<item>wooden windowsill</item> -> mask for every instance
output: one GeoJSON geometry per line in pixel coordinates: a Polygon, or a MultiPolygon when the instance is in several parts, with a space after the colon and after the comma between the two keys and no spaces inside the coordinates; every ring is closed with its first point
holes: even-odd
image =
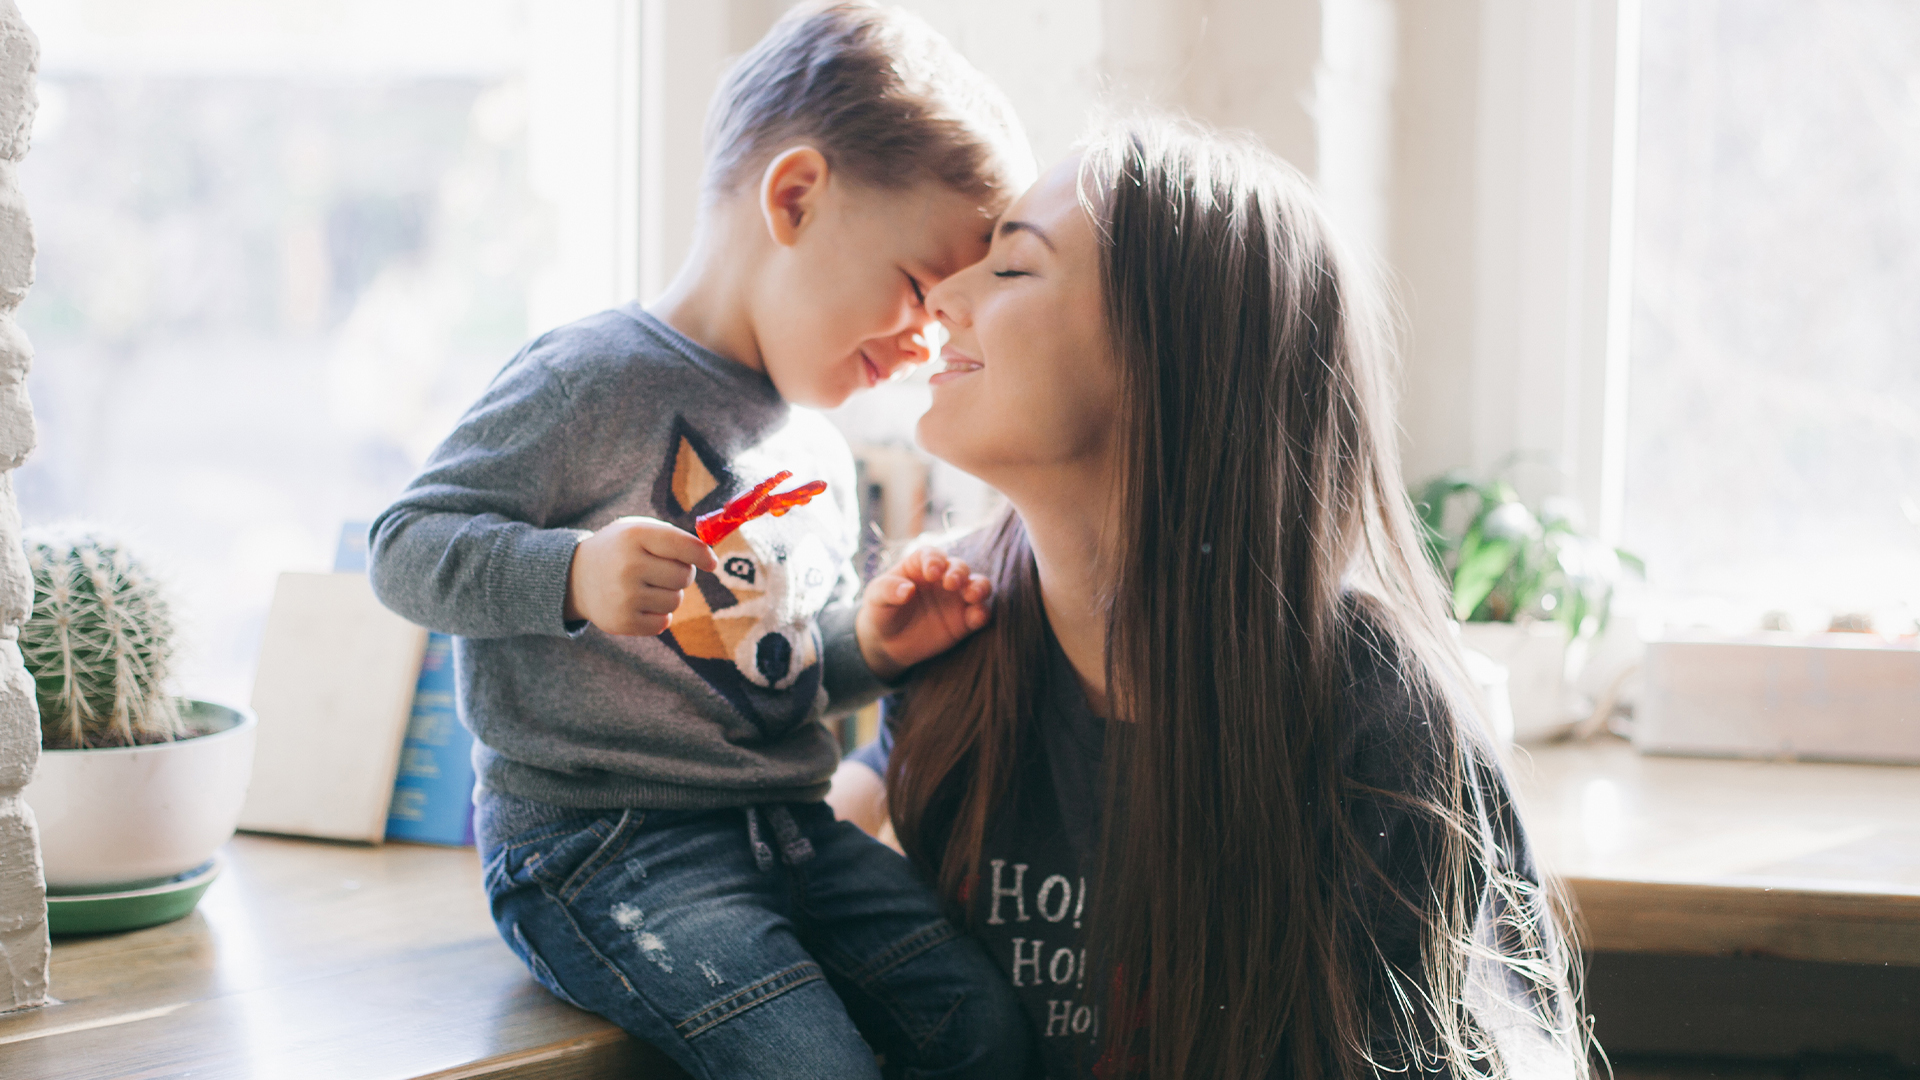
{"type": "Polygon", "coordinates": [[[176,1076],[292,1080],[328,1078],[681,1077],[681,1072],[604,1020],[557,1001],[530,978],[491,925],[474,851],[399,844],[375,848],[243,835],[225,848],[226,867],[194,913],[179,922],[130,933],[55,940],[51,989],[61,1004],[0,1017],[0,1076],[21,1080],[176,1076]]]}
{"type": "MultiPolygon", "coordinates": [[[[559,1002],[531,980],[490,924],[474,852],[400,844],[371,848],[243,835],[226,847],[226,869],[191,917],[132,933],[56,941],[52,989],[62,1004],[0,1017],[0,1075],[12,1080],[82,1080],[111,1077],[321,1078],[680,1077],[677,1069],[606,1022],[559,1002]]],[[[1920,768],[1646,758],[1617,741],[1519,749],[1513,770],[1542,864],[1566,879],[1583,915],[1585,947],[1598,951],[1781,958],[1920,966],[1920,768]]]]}
{"type": "Polygon", "coordinates": [[[1564,878],[1582,914],[1583,944],[1588,950],[1699,956],[1761,956],[1799,960],[1920,966],[1920,767],[1642,756],[1620,740],[1517,748],[1513,772],[1543,868],[1564,878]]]}

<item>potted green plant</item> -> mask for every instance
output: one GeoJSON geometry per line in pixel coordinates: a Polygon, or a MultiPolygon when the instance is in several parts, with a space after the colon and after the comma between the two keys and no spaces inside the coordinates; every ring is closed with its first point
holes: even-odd
{"type": "Polygon", "coordinates": [[[1506,666],[1516,737],[1523,739],[1548,733],[1573,720],[1568,688],[1584,657],[1586,643],[1606,629],[1617,589],[1627,574],[1644,574],[1639,558],[1582,531],[1577,504],[1565,499],[1547,499],[1536,509],[1526,506],[1511,483],[1497,475],[1485,480],[1454,470],[1429,481],[1413,494],[1430,558],[1451,587],[1452,616],[1461,624],[1462,643],[1506,666]]]}
{"type": "Polygon", "coordinates": [[[55,933],[92,932],[159,923],[188,914],[217,873],[216,850],[233,834],[251,772],[256,720],[247,711],[173,696],[170,686],[178,632],[164,587],[123,544],[88,530],[30,535],[25,544],[34,587],[33,611],[20,633],[21,654],[34,683],[41,718],[43,754],[24,795],[38,822],[49,898],[49,925],[55,933]]]}

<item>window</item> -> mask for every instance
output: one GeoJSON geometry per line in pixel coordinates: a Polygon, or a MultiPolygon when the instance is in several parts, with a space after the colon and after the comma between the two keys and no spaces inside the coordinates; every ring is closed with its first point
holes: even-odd
{"type": "Polygon", "coordinates": [[[1920,610],[1920,8],[1905,0],[1810,4],[1795,0],[1644,0],[1623,543],[1646,558],[1651,581],[1680,620],[1751,629],[1763,610],[1787,610],[1801,629],[1821,629],[1836,612],[1871,612],[1883,630],[1906,631],[1920,610]]]}
{"type": "MultiPolygon", "coordinates": [[[[551,194],[529,186],[529,5],[516,0],[160,5],[127,0],[22,3],[42,42],[41,107],[21,178],[39,237],[38,278],[19,316],[38,353],[30,385],[40,423],[40,448],[16,479],[28,527],[79,518],[130,535],[172,579],[187,623],[184,692],[244,703],[266,607],[278,571],[328,568],[343,521],[367,520],[391,500],[459,413],[527,336],[532,299],[554,259],[551,194]]],[[[609,301],[588,295],[568,319],[609,301]]]]}

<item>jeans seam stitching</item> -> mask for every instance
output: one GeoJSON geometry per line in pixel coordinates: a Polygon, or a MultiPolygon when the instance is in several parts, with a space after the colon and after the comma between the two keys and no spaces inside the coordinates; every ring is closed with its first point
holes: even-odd
{"type": "MultiPolygon", "coordinates": [[[[604,844],[606,839],[601,835],[603,818],[592,821],[584,827],[567,827],[510,845],[508,849],[532,846],[546,840],[576,836],[583,832],[591,832],[601,837],[601,844],[595,847],[596,854],[604,844]]],[[[524,864],[530,876],[542,883],[543,887],[555,885],[549,876],[542,873],[545,862],[546,852],[535,851],[524,864]]],[[[568,882],[575,875],[569,875],[568,882]]],[[[578,874],[578,867],[573,874],[578,874]]]]}
{"type": "Polygon", "coordinates": [[[917,1048],[923,1051],[932,1044],[934,1040],[966,1002],[966,996],[964,990],[940,1019],[927,1030],[925,1036],[917,1041],[917,1048]]]}
{"type": "MultiPolygon", "coordinates": [[[[602,871],[618,862],[632,840],[632,826],[637,826],[645,816],[635,819],[631,810],[623,811],[621,822],[596,851],[591,861],[598,862],[589,876],[571,891],[570,900],[586,890],[602,871]]],[[[576,876],[582,871],[576,871],[576,876]]]]}
{"type": "Polygon", "coordinates": [[[891,1016],[901,1032],[918,1050],[925,1051],[965,1001],[964,994],[954,1002],[940,1019],[927,1026],[892,993],[882,991],[880,979],[900,966],[944,944],[958,939],[962,934],[948,920],[942,919],[901,940],[863,967],[856,968],[836,962],[840,956],[815,951],[816,959],[835,973],[869,994],[891,1016]]]}
{"type": "Polygon", "coordinates": [[[717,1026],[791,990],[811,982],[824,979],[824,974],[818,964],[807,961],[766,977],[758,982],[706,1007],[675,1026],[677,1030],[733,1003],[739,1003],[714,1018],[691,1029],[682,1031],[682,1037],[689,1040],[717,1026]],[[749,1000],[739,1004],[744,996],[763,990],[783,979],[787,981],[767,992],[756,994],[749,1000]]]}
{"type": "Polygon", "coordinates": [[[582,829],[570,826],[532,836],[515,836],[510,842],[502,844],[501,849],[502,853],[517,848],[528,846],[546,840],[577,833],[582,829]]]}
{"type": "Polygon", "coordinates": [[[537,982],[542,971],[546,976],[545,982],[552,983],[547,988],[567,1003],[577,1008],[585,1009],[574,996],[564,986],[538,951],[525,936],[517,920],[512,927],[513,935],[525,951],[527,966],[533,970],[537,982]]]}
{"type": "Polygon", "coordinates": [[[626,835],[633,814],[633,810],[623,810],[619,821],[589,857],[558,889],[563,902],[570,904],[608,866],[613,864],[624,851],[625,844],[619,845],[620,851],[615,851],[615,842],[626,835]],[[574,883],[583,873],[588,875],[576,885],[574,883]],[[587,873],[590,866],[592,871],[587,873]]]}
{"type": "Polygon", "coordinates": [[[769,984],[786,977],[812,964],[812,961],[803,961],[784,969],[766,976],[702,1008],[696,1015],[721,1007],[744,996],[752,994],[769,984]]]}
{"type": "Polygon", "coordinates": [[[904,964],[960,936],[958,930],[944,919],[937,923],[929,926],[894,945],[860,969],[848,975],[851,980],[864,987],[869,986],[876,980],[904,964]]]}
{"type": "Polygon", "coordinates": [[[578,925],[567,904],[550,891],[543,890],[549,901],[553,903],[584,948],[616,977],[631,995],[638,998],[642,996],[625,974],[600,951],[578,925]]]}
{"type": "Polygon", "coordinates": [[[503,848],[483,865],[481,873],[483,883],[490,881],[498,873],[504,875],[506,863],[507,850],[503,848]]]}

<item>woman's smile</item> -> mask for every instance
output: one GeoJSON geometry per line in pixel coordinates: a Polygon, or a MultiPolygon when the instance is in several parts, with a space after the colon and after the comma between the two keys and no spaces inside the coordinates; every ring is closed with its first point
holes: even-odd
{"type": "Polygon", "coordinates": [[[981,369],[983,365],[978,361],[949,346],[943,349],[940,357],[944,368],[930,377],[930,383],[936,385],[956,380],[981,369]]]}

